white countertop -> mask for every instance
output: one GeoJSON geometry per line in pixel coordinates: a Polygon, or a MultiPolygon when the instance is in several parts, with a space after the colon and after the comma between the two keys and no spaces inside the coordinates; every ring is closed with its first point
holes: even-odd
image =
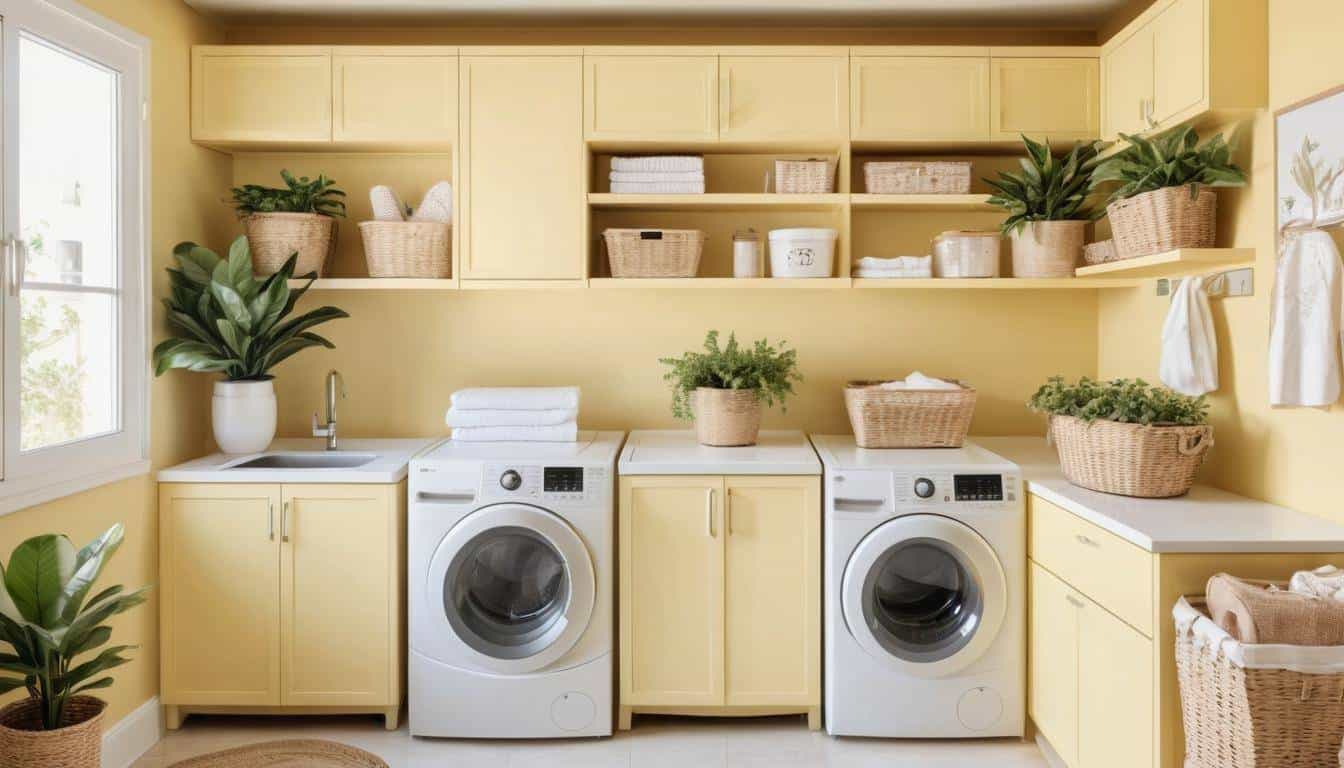
{"type": "Polygon", "coordinates": [[[1149,551],[1159,553],[1340,552],[1344,552],[1344,528],[1321,517],[1240,496],[1208,486],[1197,485],[1185,496],[1166,499],[1142,499],[1096,492],[1073,485],[1064,478],[1054,449],[1041,437],[971,437],[974,442],[1020,465],[1029,491],[1149,551]]]}
{"type": "Polygon", "coordinates": [[[384,484],[396,483],[405,478],[410,459],[416,454],[444,438],[380,439],[340,438],[338,454],[376,454],[376,459],[366,464],[351,468],[295,468],[233,469],[228,466],[268,453],[281,452],[307,452],[327,454],[325,438],[293,438],[276,440],[264,453],[243,455],[217,453],[162,470],[158,474],[159,482],[222,483],[351,483],[384,484]]]}
{"type": "Polygon", "coordinates": [[[791,430],[761,430],[756,446],[732,447],[714,447],[699,445],[692,430],[637,430],[631,432],[619,459],[618,472],[625,475],[821,475],[821,464],[804,432],[791,430]]]}

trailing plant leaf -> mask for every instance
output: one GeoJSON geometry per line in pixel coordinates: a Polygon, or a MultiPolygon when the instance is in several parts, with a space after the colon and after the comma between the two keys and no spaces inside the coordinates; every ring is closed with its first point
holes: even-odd
{"type": "Polygon", "coordinates": [[[233,203],[236,213],[241,217],[259,213],[291,212],[296,213],[314,213],[332,217],[344,217],[346,213],[344,200],[345,192],[334,187],[335,182],[320,174],[315,181],[306,176],[296,178],[287,170],[281,170],[281,176],[286,185],[283,189],[250,184],[232,188],[233,203]]]}
{"type": "Polygon", "coordinates": [[[695,389],[702,387],[756,391],[761,401],[769,407],[779,402],[782,409],[786,398],[794,393],[793,383],[801,381],[802,377],[797,368],[796,350],[788,348],[785,341],[774,347],[765,339],[758,340],[749,348],[742,348],[731,333],[726,345],[720,348],[718,330],[707,331],[702,352],[689,351],[677,358],[660,358],[659,362],[670,368],[663,378],[673,386],[672,412],[677,419],[693,420],[691,401],[695,389]]]}
{"type": "Polygon", "coordinates": [[[1102,213],[1089,206],[1088,200],[1093,191],[1092,173],[1098,161],[1100,143],[1077,144],[1062,158],[1055,158],[1048,143],[1035,142],[1023,134],[1022,138],[1028,157],[1019,158],[1022,174],[999,172],[997,179],[982,179],[996,192],[987,202],[1005,209],[1009,215],[1002,225],[1002,231],[1006,236],[1020,230],[1029,221],[1094,220],[1102,213]]]}
{"type": "Polygon", "coordinates": [[[1094,185],[1116,184],[1107,201],[1111,203],[1163,188],[1189,186],[1192,199],[1198,196],[1200,185],[1219,187],[1242,186],[1247,182],[1245,172],[1231,161],[1232,150],[1220,133],[1201,145],[1193,127],[1184,124],[1149,138],[1120,134],[1129,147],[1099,163],[1092,175],[1094,185]]]}
{"type": "Polygon", "coordinates": [[[1148,425],[1194,426],[1207,423],[1208,405],[1205,397],[1189,397],[1163,387],[1152,386],[1140,379],[1117,379],[1101,382],[1083,376],[1076,384],[1067,384],[1062,377],[1057,376],[1049,379],[1027,402],[1033,411],[1054,415],[1072,416],[1086,421],[1103,420],[1148,425]]]}

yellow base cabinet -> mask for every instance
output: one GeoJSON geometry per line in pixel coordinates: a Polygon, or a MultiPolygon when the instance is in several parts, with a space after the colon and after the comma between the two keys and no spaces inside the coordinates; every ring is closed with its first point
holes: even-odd
{"type": "Polygon", "coordinates": [[[169,728],[177,728],[187,713],[380,713],[392,729],[398,722],[403,690],[405,482],[397,485],[348,484],[342,485],[207,484],[167,483],[160,484],[161,642],[161,695],[169,728]]]}

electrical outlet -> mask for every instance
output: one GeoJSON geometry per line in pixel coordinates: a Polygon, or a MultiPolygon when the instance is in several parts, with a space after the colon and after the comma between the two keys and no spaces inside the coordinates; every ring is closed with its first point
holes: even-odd
{"type": "Polygon", "coordinates": [[[1156,281],[1156,296],[1167,296],[1171,294],[1171,281],[1165,278],[1161,278],[1156,281]]]}

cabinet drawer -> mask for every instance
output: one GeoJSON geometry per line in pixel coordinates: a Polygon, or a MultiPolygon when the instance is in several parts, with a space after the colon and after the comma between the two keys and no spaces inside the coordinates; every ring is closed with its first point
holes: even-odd
{"type": "Polygon", "coordinates": [[[1150,638],[1153,634],[1153,571],[1151,554],[1105,530],[1035,495],[1029,497],[1030,519],[1029,557],[1150,638]]]}

